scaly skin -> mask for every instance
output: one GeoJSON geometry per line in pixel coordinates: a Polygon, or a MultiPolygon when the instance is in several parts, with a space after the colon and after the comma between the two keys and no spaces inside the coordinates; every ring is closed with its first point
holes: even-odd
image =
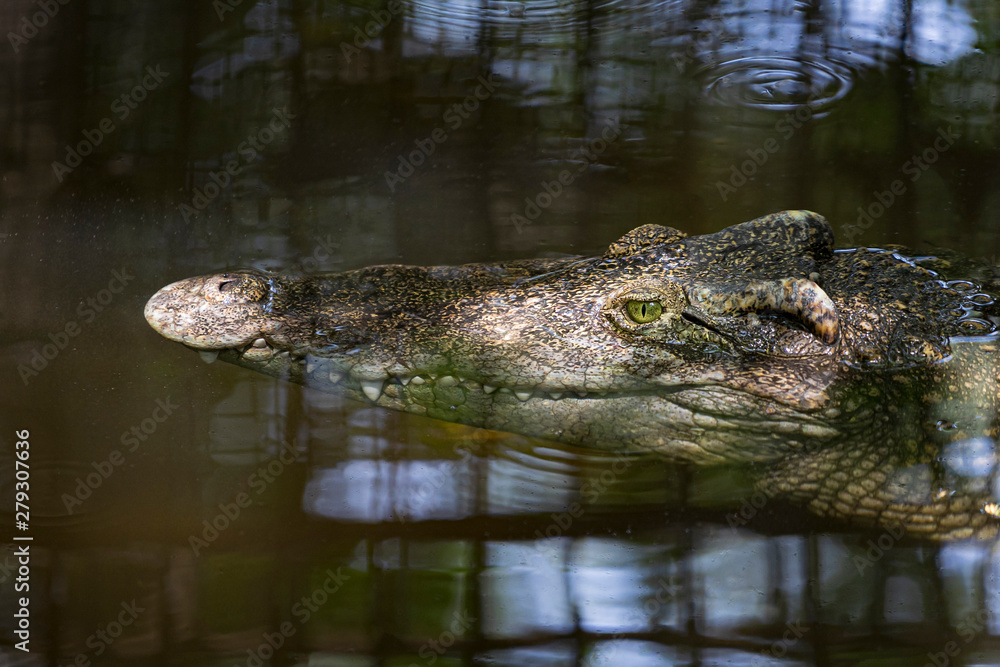
{"type": "Polygon", "coordinates": [[[377,266],[343,273],[294,278],[244,271],[186,279],[165,287],[148,301],[145,318],[166,338],[254,370],[392,408],[452,421],[593,447],[656,451],[669,459],[699,464],[765,462],[760,489],[805,504],[819,514],[893,526],[937,539],[995,536],[999,522],[988,483],[964,469],[956,448],[992,447],[989,440],[960,444],[976,437],[996,438],[999,381],[994,298],[970,281],[945,281],[937,258],[912,259],[884,250],[833,251],[833,233],[824,219],[814,213],[794,211],[774,214],[709,235],[689,238],[679,231],[655,225],[641,226],[613,244],[602,257],[519,261],[451,267],[377,266]]]}

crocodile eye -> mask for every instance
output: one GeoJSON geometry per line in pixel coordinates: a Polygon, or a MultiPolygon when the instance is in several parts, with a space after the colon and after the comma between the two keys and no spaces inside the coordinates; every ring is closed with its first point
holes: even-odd
{"type": "Polygon", "coordinates": [[[662,305],[657,301],[643,301],[631,300],[626,303],[626,311],[630,319],[637,324],[644,324],[652,322],[660,318],[662,311],[662,305]]]}

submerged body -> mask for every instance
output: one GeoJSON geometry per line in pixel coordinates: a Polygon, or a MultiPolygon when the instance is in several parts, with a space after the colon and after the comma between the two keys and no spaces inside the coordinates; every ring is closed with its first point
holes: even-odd
{"type": "Polygon", "coordinates": [[[803,503],[817,513],[903,527],[936,538],[990,537],[998,526],[991,468],[971,474],[957,461],[967,449],[977,456],[996,442],[1000,376],[995,303],[988,275],[949,281],[947,261],[868,249],[834,251],[831,227],[817,214],[794,211],[771,215],[709,235],[690,237],[668,227],[648,225],[632,230],[600,257],[532,260],[447,267],[379,266],[336,274],[288,278],[250,270],[193,278],[164,287],[146,304],[146,320],[165,337],[248,368],[392,408],[447,420],[593,447],[655,452],[675,460],[698,464],[762,462],[760,484],[766,492],[803,503]]]}

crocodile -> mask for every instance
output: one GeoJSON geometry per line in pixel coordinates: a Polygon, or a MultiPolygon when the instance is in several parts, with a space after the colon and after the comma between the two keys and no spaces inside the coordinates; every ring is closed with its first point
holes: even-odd
{"type": "Polygon", "coordinates": [[[384,265],[331,274],[291,277],[246,269],[191,278],[165,286],[147,301],[145,319],[159,334],[199,351],[209,361],[218,358],[266,374],[385,407],[454,422],[595,448],[652,453],[689,465],[733,464],[754,467],[760,491],[806,507],[817,515],[939,540],[995,537],[1000,527],[1000,487],[995,469],[1000,397],[1000,352],[995,272],[953,258],[912,255],[899,248],[834,249],[833,229],[821,215],[807,211],[781,211],[707,235],[691,236],[667,226],[647,224],[630,231],[597,257],[577,256],[436,267],[384,265]]]}

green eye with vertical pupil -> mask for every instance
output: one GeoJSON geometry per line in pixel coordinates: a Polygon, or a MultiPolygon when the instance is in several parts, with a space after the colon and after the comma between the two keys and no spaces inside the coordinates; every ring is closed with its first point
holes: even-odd
{"type": "Polygon", "coordinates": [[[632,300],[627,302],[626,309],[628,315],[630,319],[639,324],[643,324],[652,322],[658,319],[662,313],[662,307],[660,303],[656,301],[640,301],[632,300]]]}

